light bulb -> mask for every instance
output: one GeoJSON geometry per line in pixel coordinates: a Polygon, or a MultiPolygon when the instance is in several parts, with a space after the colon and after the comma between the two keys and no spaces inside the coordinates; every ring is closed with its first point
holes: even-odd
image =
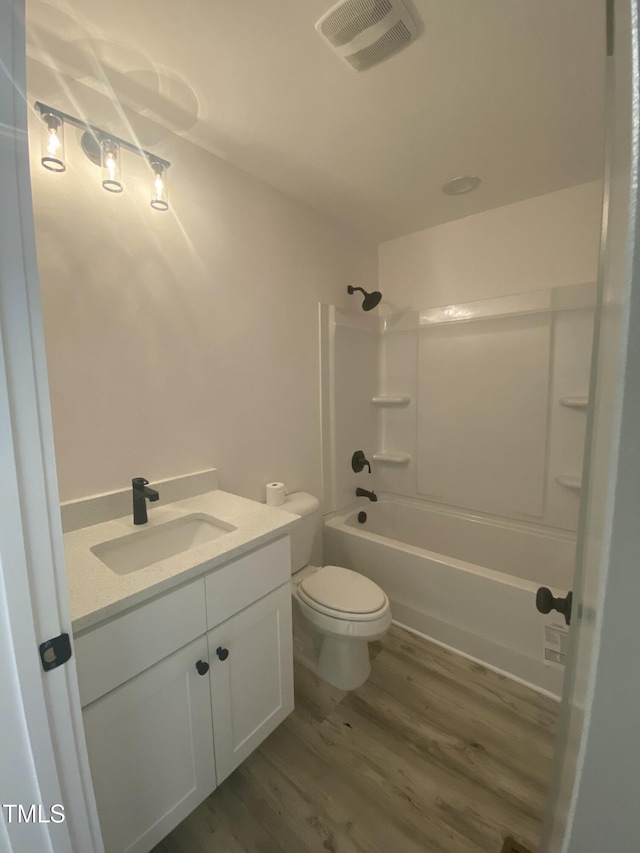
{"type": "Polygon", "coordinates": [[[118,193],[123,191],[123,185],[121,179],[121,174],[119,154],[120,148],[117,142],[107,138],[102,140],[101,144],[102,150],[102,186],[107,190],[111,192],[118,193]]]}
{"type": "Polygon", "coordinates": [[[164,164],[154,160],[149,161],[154,173],[153,194],[150,204],[155,210],[168,210],[168,195],[166,181],[166,168],[164,164]]]}
{"type": "Polygon", "coordinates": [[[46,113],[42,115],[43,120],[42,143],[42,154],[41,161],[43,166],[49,170],[61,172],[65,170],[63,133],[64,123],[61,117],[53,113],[46,113]]]}
{"type": "Polygon", "coordinates": [[[61,148],[61,144],[57,133],[57,129],[52,128],[50,131],[48,141],[47,150],[50,156],[55,156],[61,148]]]}

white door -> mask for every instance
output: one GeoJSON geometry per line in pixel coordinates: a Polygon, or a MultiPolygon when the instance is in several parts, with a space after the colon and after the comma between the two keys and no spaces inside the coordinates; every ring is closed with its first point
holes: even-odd
{"type": "Polygon", "coordinates": [[[637,257],[639,149],[637,0],[612,0],[608,3],[610,56],[607,61],[607,176],[605,184],[603,233],[605,237],[599,273],[601,298],[595,356],[594,404],[588,439],[585,498],[583,503],[575,584],[571,644],[541,853],[594,853],[640,850],[640,744],[637,731],[640,718],[640,632],[638,628],[640,608],[640,262],[637,257]]]}
{"type": "Polygon", "coordinates": [[[216,788],[209,682],[205,666],[201,675],[195,664],[207,660],[207,642],[201,637],[152,667],[84,708],[84,722],[92,775],[106,853],[146,853],[168,833],[216,788]]]}
{"type": "Polygon", "coordinates": [[[24,11],[24,0],[0,2],[0,545],[0,729],[2,736],[0,751],[0,850],[17,852],[98,853],[102,848],[85,747],[74,659],[45,674],[41,666],[37,647],[46,640],[71,631],[65,572],[45,355],[40,306],[28,162],[24,11]],[[63,806],[65,821],[51,820],[52,806],[63,806]],[[27,824],[18,818],[17,807],[34,816],[27,824]]]}
{"type": "Polygon", "coordinates": [[[217,780],[219,784],[236,768],[293,709],[293,675],[291,609],[291,590],[288,582],[229,619],[208,634],[211,687],[217,780]]]}

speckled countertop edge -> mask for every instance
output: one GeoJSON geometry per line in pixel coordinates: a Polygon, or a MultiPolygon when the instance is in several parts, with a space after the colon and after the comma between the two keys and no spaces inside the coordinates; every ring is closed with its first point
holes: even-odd
{"type": "Polygon", "coordinates": [[[118,575],[109,568],[89,550],[95,545],[133,533],[141,528],[134,525],[131,515],[76,530],[64,535],[64,543],[73,635],[78,634],[129,609],[209,572],[231,560],[289,533],[297,518],[291,513],[218,490],[165,505],[151,504],[148,510],[148,524],[142,529],[149,529],[189,514],[204,513],[237,528],[216,539],[134,572],[118,575]]]}

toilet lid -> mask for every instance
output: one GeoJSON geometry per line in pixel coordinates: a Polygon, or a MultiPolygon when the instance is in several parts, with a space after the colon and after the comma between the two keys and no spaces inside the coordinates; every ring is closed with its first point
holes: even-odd
{"type": "Polygon", "coordinates": [[[385,605],[386,597],[382,590],[374,582],[355,572],[341,567],[329,565],[308,576],[300,582],[299,590],[304,593],[304,597],[321,606],[338,611],[357,614],[373,613],[381,609],[385,605]]]}

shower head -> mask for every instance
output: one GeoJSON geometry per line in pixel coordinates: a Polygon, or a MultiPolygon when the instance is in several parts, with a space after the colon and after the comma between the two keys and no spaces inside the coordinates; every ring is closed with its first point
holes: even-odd
{"type": "Polygon", "coordinates": [[[382,293],[377,291],[370,293],[366,292],[362,287],[354,287],[349,285],[347,288],[348,293],[352,294],[356,291],[361,291],[364,295],[362,307],[365,312],[373,309],[378,305],[382,298],[382,293]]]}

